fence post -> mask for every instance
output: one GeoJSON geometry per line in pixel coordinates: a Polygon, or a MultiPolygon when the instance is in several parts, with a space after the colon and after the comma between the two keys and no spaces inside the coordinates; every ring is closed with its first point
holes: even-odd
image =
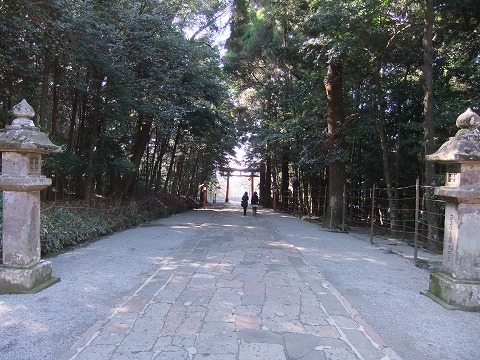
{"type": "Polygon", "coordinates": [[[418,235],[419,215],[419,180],[417,177],[416,182],[416,194],[415,215],[415,220],[414,241],[414,261],[417,262],[418,244],[418,235]]]}
{"type": "Polygon", "coordinates": [[[370,241],[373,245],[373,235],[375,216],[375,211],[374,207],[375,201],[375,184],[373,184],[372,190],[371,215],[371,224],[370,237],[370,241]]]}
{"type": "Polygon", "coordinates": [[[329,225],[329,229],[332,229],[333,215],[333,209],[334,208],[330,207],[330,218],[329,225]]]}
{"type": "Polygon", "coordinates": [[[325,185],[324,198],[323,215],[324,219],[327,215],[326,213],[327,207],[327,188],[325,185]]]}
{"type": "Polygon", "coordinates": [[[315,192],[314,193],[314,188],[310,183],[309,188],[309,212],[310,220],[312,220],[312,218],[314,215],[315,202],[313,196],[315,192]]]}

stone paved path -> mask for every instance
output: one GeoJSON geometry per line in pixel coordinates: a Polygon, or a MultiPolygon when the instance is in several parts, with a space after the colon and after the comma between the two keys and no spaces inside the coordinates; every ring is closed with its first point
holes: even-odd
{"type": "Polygon", "coordinates": [[[182,244],[169,258],[165,258],[156,270],[120,304],[109,318],[99,321],[61,359],[92,360],[119,359],[216,360],[287,360],[298,359],[307,360],[400,359],[396,353],[381,340],[348,303],[322,275],[306,265],[300,253],[287,243],[278,232],[259,216],[241,216],[239,209],[228,208],[211,210],[212,216],[208,223],[201,224],[196,234],[182,244]]]}

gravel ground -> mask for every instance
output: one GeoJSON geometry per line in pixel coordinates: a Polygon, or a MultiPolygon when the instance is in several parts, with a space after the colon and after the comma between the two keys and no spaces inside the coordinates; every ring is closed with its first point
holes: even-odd
{"type": "MultiPolygon", "coordinates": [[[[288,216],[269,216],[269,222],[292,244],[304,255],[308,263],[318,269],[353,306],[397,354],[405,360],[480,360],[480,313],[448,310],[419,292],[428,289],[430,270],[417,267],[409,257],[413,251],[411,247],[394,243],[390,246],[383,240],[376,239],[374,243],[381,241],[381,245],[371,245],[368,236],[350,235],[326,231],[318,225],[288,216]]],[[[441,257],[420,251],[418,257],[441,262],[441,257]]]]}
{"type": "MultiPolygon", "coordinates": [[[[184,241],[203,232],[201,225],[208,222],[212,212],[190,211],[105,237],[89,244],[49,259],[52,263],[54,275],[62,281],[35,295],[0,295],[0,360],[54,359],[68,348],[97,321],[110,315],[116,306],[148,277],[163,259],[174,251],[184,241]]],[[[405,252],[403,256],[397,255],[384,243],[380,246],[371,244],[361,237],[327,231],[318,225],[283,214],[260,210],[260,214],[303,254],[310,265],[316,267],[353,306],[393,350],[405,360],[480,360],[480,313],[447,310],[419,292],[428,288],[429,271],[416,267],[408,257],[408,247],[396,246],[395,252],[405,252]]]]}

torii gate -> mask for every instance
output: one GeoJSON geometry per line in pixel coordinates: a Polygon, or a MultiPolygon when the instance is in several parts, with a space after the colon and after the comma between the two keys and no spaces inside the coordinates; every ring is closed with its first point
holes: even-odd
{"type": "Polygon", "coordinates": [[[229,202],[229,180],[230,176],[250,177],[251,185],[251,195],[253,194],[254,190],[254,178],[260,176],[253,174],[256,172],[252,169],[232,168],[228,168],[226,174],[227,178],[226,189],[226,195],[225,202],[229,202]],[[237,173],[238,171],[238,174],[234,174],[237,173]],[[246,173],[248,174],[243,174],[246,173]]]}

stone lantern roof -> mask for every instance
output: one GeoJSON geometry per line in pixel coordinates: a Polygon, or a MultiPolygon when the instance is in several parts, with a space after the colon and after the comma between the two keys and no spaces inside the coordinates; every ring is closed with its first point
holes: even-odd
{"type": "Polygon", "coordinates": [[[32,107],[24,99],[20,103],[13,107],[13,112],[16,118],[13,120],[11,125],[7,125],[4,130],[0,130],[0,152],[8,152],[29,153],[46,154],[60,152],[62,148],[52,143],[46,134],[42,132],[34,125],[33,118],[35,113],[32,107]]]}
{"type": "Polygon", "coordinates": [[[480,162],[480,116],[468,108],[463,114],[459,115],[456,121],[456,124],[459,129],[454,137],[452,137],[446,142],[434,153],[430,155],[426,155],[427,160],[441,163],[460,162],[480,162]]]}

